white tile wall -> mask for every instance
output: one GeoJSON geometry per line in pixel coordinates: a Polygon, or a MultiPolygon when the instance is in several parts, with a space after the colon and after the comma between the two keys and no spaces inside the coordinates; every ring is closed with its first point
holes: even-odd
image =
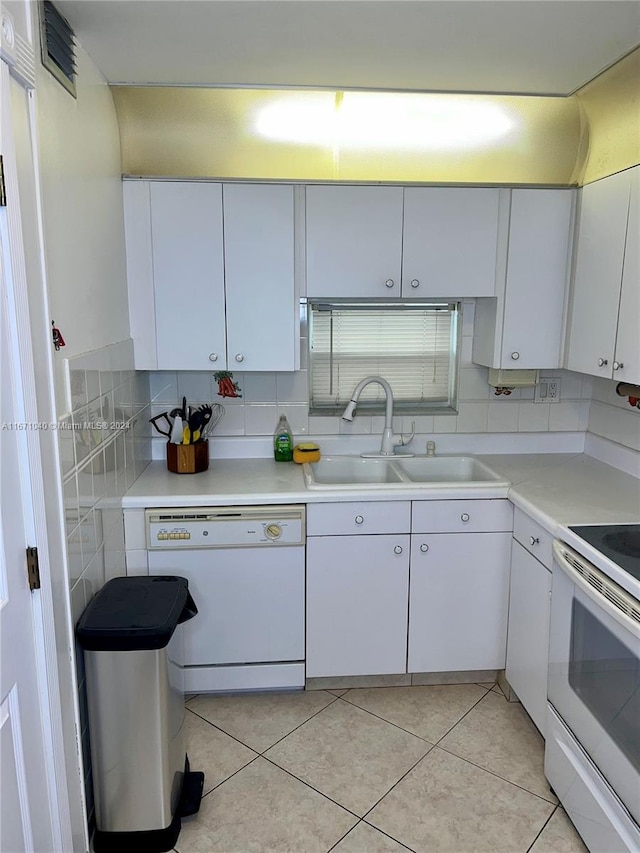
{"type": "Polygon", "coordinates": [[[640,409],[629,405],[628,398],[618,396],[615,391],[618,382],[599,378],[593,378],[592,383],[592,401],[589,414],[588,425],[588,431],[617,443],[627,448],[640,451],[640,409]]]}
{"type": "MultiPolygon", "coordinates": [[[[155,374],[150,378],[148,374],[134,372],[132,341],[122,342],[68,360],[69,413],[59,419],[58,435],[62,464],[71,607],[75,622],[93,596],[110,578],[125,574],[124,531],[120,498],[151,460],[151,445],[148,419],[150,415],[150,384],[163,393],[177,389],[176,374],[155,374]]],[[[90,761],[87,747],[86,691],[82,655],[78,649],[77,662],[83,747],[87,772],[87,794],[91,794],[90,761]]]]}

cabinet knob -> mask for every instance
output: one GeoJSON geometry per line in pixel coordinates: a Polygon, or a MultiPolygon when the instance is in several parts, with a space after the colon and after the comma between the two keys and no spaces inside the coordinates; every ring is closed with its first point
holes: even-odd
{"type": "Polygon", "coordinates": [[[244,360],[244,355],[240,353],[239,353],[235,355],[235,360],[238,362],[243,362],[244,360]]]}
{"type": "Polygon", "coordinates": [[[468,513],[462,513],[460,517],[463,523],[464,522],[465,523],[469,521],[470,519],[470,517],[468,513]]]}
{"type": "Polygon", "coordinates": [[[520,356],[519,352],[515,351],[511,353],[511,356],[512,360],[518,360],[520,356]]]}
{"type": "Polygon", "coordinates": [[[425,543],[424,543],[420,545],[420,551],[424,553],[428,552],[429,548],[429,546],[425,543]]]}
{"type": "Polygon", "coordinates": [[[394,552],[397,556],[398,555],[402,554],[403,550],[404,549],[400,546],[398,545],[394,547],[394,552]]]}
{"type": "Polygon", "coordinates": [[[533,546],[540,543],[539,537],[535,537],[531,536],[530,539],[530,545],[533,546]]]}
{"type": "Polygon", "coordinates": [[[385,285],[387,288],[391,288],[394,287],[395,283],[394,280],[390,279],[388,279],[385,281],[385,285]]]}
{"type": "Polygon", "coordinates": [[[608,359],[599,358],[598,361],[598,366],[600,367],[607,366],[608,364],[608,359]]]}
{"type": "Polygon", "coordinates": [[[209,355],[209,359],[212,363],[213,362],[217,361],[218,357],[217,353],[210,353],[209,355]]]}
{"type": "Polygon", "coordinates": [[[410,283],[410,286],[415,289],[419,287],[420,285],[420,281],[416,279],[412,279],[410,283]]]}
{"type": "Polygon", "coordinates": [[[359,525],[363,524],[364,520],[364,517],[361,515],[357,515],[355,518],[355,523],[359,525]]]}
{"type": "Polygon", "coordinates": [[[620,369],[624,367],[624,364],[621,362],[614,361],[613,364],[613,369],[616,370],[620,369]]]}

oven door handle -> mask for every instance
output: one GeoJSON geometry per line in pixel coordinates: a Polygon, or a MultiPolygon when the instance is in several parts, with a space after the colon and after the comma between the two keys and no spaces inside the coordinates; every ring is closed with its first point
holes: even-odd
{"type": "Polygon", "coordinates": [[[553,545],[554,561],[578,588],[600,608],[635,638],[640,640],[640,604],[634,598],[612,581],[603,573],[563,543],[556,540],[553,545]],[[598,587],[592,585],[567,559],[567,555],[576,563],[585,568],[597,582],[598,587]],[[603,594],[602,589],[607,590],[609,595],[603,594]],[[635,618],[628,614],[635,613],[635,618]]]}

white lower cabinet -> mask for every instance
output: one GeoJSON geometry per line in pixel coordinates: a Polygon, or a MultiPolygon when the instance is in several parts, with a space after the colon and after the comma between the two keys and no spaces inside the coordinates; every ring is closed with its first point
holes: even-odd
{"type": "Polygon", "coordinates": [[[547,706],[547,681],[551,587],[552,583],[551,562],[551,536],[522,513],[516,511],[512,549],[506,675],[507,680],[540,732],[544,735],[547,706]],[[547,562],[548,566],[535,557],[534,553],[547,562]]]}
{"type": "Polygon", "coordinates": [[[475,533],[413,534],[411,546],[411,571],[409,608],[408,672],[423,672],[466,671],[502,669],[505,665],[507,623],[510,532],[475,533]]]}
{"type": "Polygon", "coordinates": [[[375,502],[310,504],[307,509],[307,626],[306,677],[320,677],[504,669],[505,660],[512,505],[503,499],[400,502],[375,502]]]}
{"type": "Polygon", "coordinates": [[[366,675],[401,673],[406,671],[407,634],[407,603],[409,576],[409,534],[378,535],[366,534],[339,536],[310,536],[307,541],[307,638],[306,677],[366,675]]]}

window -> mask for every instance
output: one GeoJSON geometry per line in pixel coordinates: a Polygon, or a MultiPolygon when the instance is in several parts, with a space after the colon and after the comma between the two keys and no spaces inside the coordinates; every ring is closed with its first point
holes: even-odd
{"type": "MultiPolygon", "coordinates": [[[[457,350],[459,305],[450,303],[360,303],[311,301],[308,306],[310,364],[310,414],[341,414],[357,383],[367,375],[377,375],[387,379],[394,393],[394,412],[410,414],[455,411],[456,355],[457,350]]],[[[370,384],[363,392],[358,405],[360,412],[379,413],[384,411],[384,391],[378,384],[370,384]]]]}

